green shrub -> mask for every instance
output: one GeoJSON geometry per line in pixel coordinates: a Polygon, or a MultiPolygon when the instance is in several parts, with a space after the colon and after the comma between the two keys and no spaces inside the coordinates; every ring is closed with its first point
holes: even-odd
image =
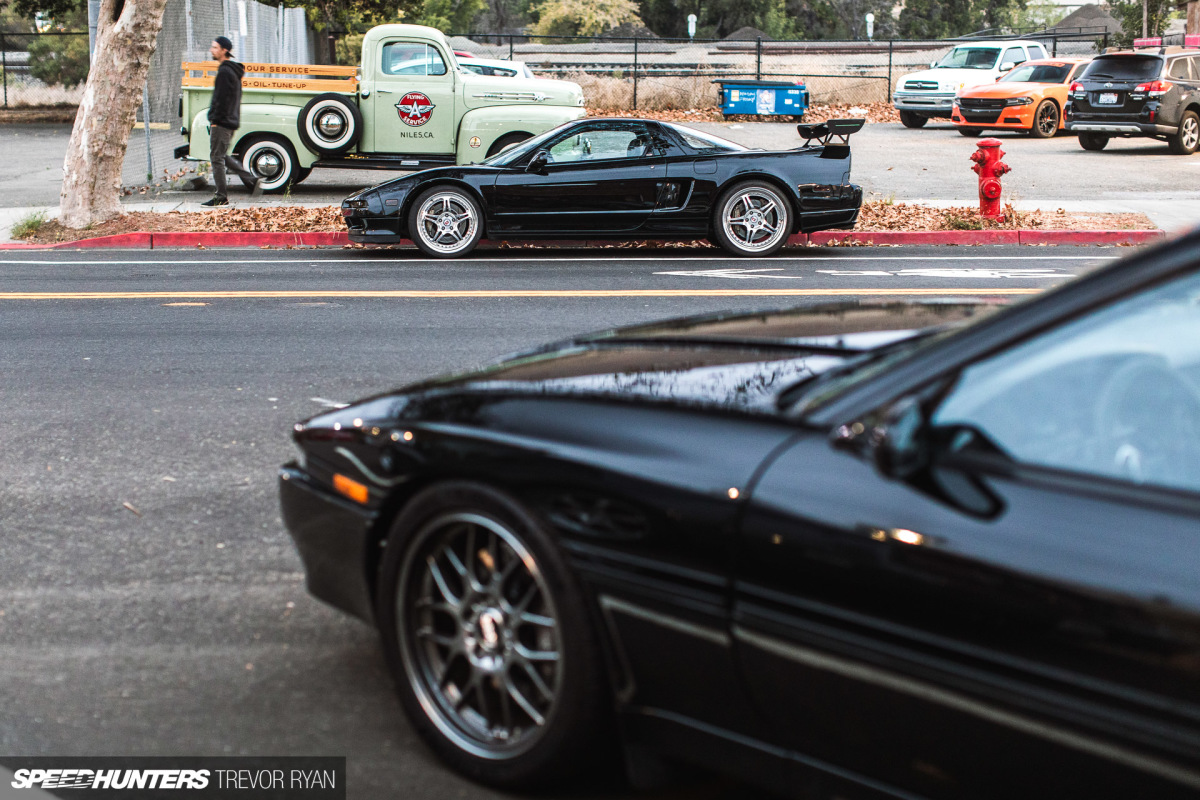
{"type": "Polygon", "coordinates": [[[32,237],[39,231],[41,227],[47,220],[46,215],[44,211],[38,211],[30,214],[20,220],[12,226],[10,234],[13,239],[22,239],[32,237]]]}

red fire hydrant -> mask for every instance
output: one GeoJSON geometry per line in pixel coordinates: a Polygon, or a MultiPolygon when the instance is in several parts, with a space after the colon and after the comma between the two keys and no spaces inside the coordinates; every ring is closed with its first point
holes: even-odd
{"type": "Polygon", "coordinates": [[[1009,172],[1011,168],[1000,160],[1005,154],[1000,148],[1003,142],[995,138],[985,138],[978,142],[978,149],[969,158],[976,163],[972,168],[979,176],[979,190],[980,216],[986,219],[1001,220],[1003,216],[1000,199],[1002,191],[1000,177],[1009,172]]]}

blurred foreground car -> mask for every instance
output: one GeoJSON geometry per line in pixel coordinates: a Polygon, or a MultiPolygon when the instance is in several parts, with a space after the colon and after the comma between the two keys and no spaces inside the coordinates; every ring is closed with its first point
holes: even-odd
{"type": "Polygon", "coordinates": [[[1193,234],[1008,309],[962,304],[855,304],[687,319],[582,336],[458,376],[436,379],[312,418],[294,427],[301,458],[281,469],[282,509],[316,597],[378,626],[403,706],[418,733],[451,767],[477,780],[506,787],[571,775],[581,759],[619,738],[634,778],[645,781],[662,761],[719,769],[783,793],[804,796],[928,798],[1194,798],[1200,789],[1200,234],[1193,234]]]}
{"type": "Polygon", "coordinates": [[[994,83],[961,90],[955,98],[952,121],[963,136],[977,136],[988,128],[1024,131],[1036,138],[1051,138],[1064,127],[1062,111],[1068,101],[1068,86],[1090,59],[1076,58],[1072,59],[1055,59],[1027,62],[1011,70],[994,83]]]}
{"type": "Polygon", "coordinates": [[[739,256],[767,256],[784,247],[791,233],[854,227],[862,200],[861,187],[850,183],[850,135],[861,129],[864,120],[830,120],[822,124],[797,126],[806,145],[789,150],[757,151],[709,134],[670,123],[636,119],[582,119],[559,127],[510,147],[474,166],[425,169],[355,193],[341,203],[351,242],[369,244],[398,243],[408,238],[429,256],[448,258],[468,255],[483,236],[511,240],[544,238],[659,239],[708,237],[727,250],[739,256]]]}

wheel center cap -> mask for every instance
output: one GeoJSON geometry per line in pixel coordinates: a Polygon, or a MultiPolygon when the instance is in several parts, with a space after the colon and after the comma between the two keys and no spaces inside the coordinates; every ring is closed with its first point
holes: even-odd
{"type": "Polygon", "coordinates": [[[763,221],[763,217],[761,212],[755,211],[750,214],[749,221],[752,226],[758,227],[762,225],[763,221]]]}
{"type": "Polygon", "coordinates": [[[440,226],[444,229],[449,230],[454,227],[454,217],[448,213],[442,215],[440,219],[440,226]]]}
{"type": "Polygon", "coordinates": [[[481,613],[477,621],[480,643],[483,649],[488,652],[494,652],[502,646],[502,631],[504,627],[504,616],[498,609],[488,608],[481,613]]]}

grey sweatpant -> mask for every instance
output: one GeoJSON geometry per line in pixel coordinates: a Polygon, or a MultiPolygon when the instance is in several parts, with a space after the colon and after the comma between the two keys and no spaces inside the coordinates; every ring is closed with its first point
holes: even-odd
{"type": "Polygon", "coordinates": [[[210,125],[210,157],[216,196],[227,197],[226,168],[234,172],[253,183],[255,177],[244,168],[240,162],[227,154],[235,131],[216,125],[210,125]]]}

